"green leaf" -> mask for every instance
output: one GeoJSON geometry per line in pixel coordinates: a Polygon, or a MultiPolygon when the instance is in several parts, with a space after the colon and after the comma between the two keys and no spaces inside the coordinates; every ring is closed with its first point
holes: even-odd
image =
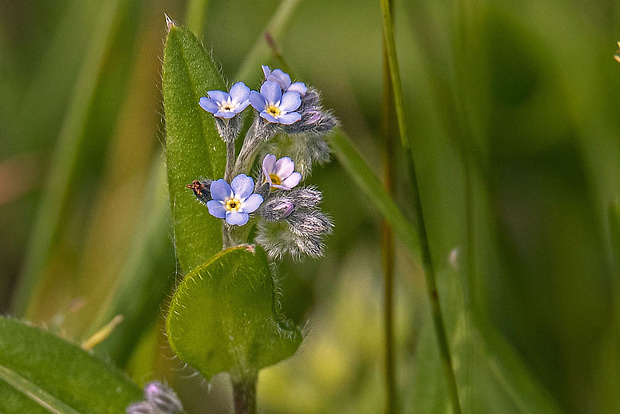
{"type": "Polygon", "coordinates": [[[264,251],[258,246],[244,245],[228,249],[222,252],[211,261],[188,274],[178,288],[172,300],[167,319],[168,338],[174,351],[187,363],[199,371],[207,380],[219,372],[227,371],[236,376],[255,373],[261,368],[274,364],[290,356],[295,352],[302,340],[300,330],[281,318],[275,296],[274,281],[264,251]]]}
{"type": "Polygon", "coordinates": [[[8,414],[29,412],[82,413],[124,413],[127,406],[143,399],[141,389],[124,377],[122,373],[75,345],[41,329],[13,320],[0,317],[0,397],[0,412],[8,414]]]}
{"type": "Polygon", "coordinates": [[[196,201],[191,191],[184,186],[201,177],[216,179],[223,177],[225,165],[225,146],[216,129],[213,117],[198,106],[199,98],[206,95],[208,90],[226,90],[225,83],[206,50],[189,30],[170,23],[164,51],[163,72],[163,89],[167,139],[166,144],[166,159],[170,201],[172,210],[177,255],[182,269],[188,271],[206,262],[216,253],[222,249],[221,221],[210,216],[207,209],[196,201]]]}
{"type": "Polygon", "coordinates": [[[345,169],[371,202],[378,209],[385,219],[393,228],[398,237],[410,250],[416,260],[421,262],[421,249],[417,231],[401,210],[392,197],[385,189],[377,176],[355,147],[343,130],[337,128],[336,133],[328,135],[327,141],[345,169]]]}

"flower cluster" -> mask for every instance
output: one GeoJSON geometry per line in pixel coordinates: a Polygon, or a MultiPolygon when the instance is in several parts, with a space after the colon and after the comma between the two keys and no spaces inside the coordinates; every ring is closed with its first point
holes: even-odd
{"type": "Polygon", "coordinates": [[[229,92],[209,91],[199,102],[200,107],[214,116],[219,134],[227,146],[227,160],[224,178],[197,180],[188,185],[198,200],[205,205],[212,216],[224,220],[224,247],[244,242],[235,238],[242,233],[246,238],[248,233],[236,230],[252,222],[257,224],[256,240],[272,258],[280,258],[287,252],[297,259],[305,255],[316,257],[323,254],[323,238],[332,232],[333,224],[318,206],[322,198],[321,192],[311,187],[296,188],[310,172],[312,163],[329,161],[329,149],[324,140],[324,135],[337,125],[337,121],[331,113],[323,109],[319,92],[301,82],[292,82],[291,77],[280,69],[271,70],[268,66],[262,66],[265,79],[258,91],[252,91],[242,82],[234,83],[229,92]],[[241,113],[250,106],[255,110],[254,120],[246,134],[238,154],[234,146],[242,128],[241,113]],[[248,176],[258,154],[262,154],[262,163],[254,177],[248,176]]]}
{"type": "Polygon", "coordinates": [[[144,394],[145,400],[131,405],[126,410],[126,414],[174,414],[183,413],[183,408],[181,403],[174,391],[164,384],[157,381],[153,381],[145,385],[144,390],[144,394]]]}

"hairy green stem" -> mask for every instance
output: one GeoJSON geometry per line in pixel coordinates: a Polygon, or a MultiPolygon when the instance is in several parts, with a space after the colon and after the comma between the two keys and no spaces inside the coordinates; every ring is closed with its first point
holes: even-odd
{"type": "Polygon", "coordinates": [[[428,297],[431,304],[431,310],[434,327],[439,346],[440,354],[447,382],[449,395],[454,414],[460,414],[461,412],[458,390],[445,328],[443,318],[442,311],[437,289],[435,276],[421,198],[417,176],[406,128],[402,91],[395,44],[392,15],[389,0],[380,0],[382,13],[384,44],[387,53],[390,76],[393,90],[394,103],[401,141],[406,153],[406,157],[414,193],[415,212],[419,229],[420,244],[422,251],[422,260],[425,276],[428,297]]]}
{"type": "Polygon", "coordinates": [[[226,163],[224,179],[230,183],[233,177],[233,173],[236,159],[235,156],[235,141],[226,141],[226,163]]]}
{"type": "Polygon", "coordinates": [[[256,414],[256,399],[257,379],[257,375],[246,376],[240,378],[232,377],[234,413],[237,414],[256,414]]]}

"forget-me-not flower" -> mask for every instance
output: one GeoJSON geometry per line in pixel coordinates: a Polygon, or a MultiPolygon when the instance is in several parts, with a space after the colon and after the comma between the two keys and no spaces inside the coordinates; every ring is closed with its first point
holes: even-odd
{"type": "Polygon", "coordinates": [[[299,92],[295,91],[289,91],[282,94],[282,89],[278,83],[271,81],[265,81],[260,88],[260,93],[252,91],[249,98],[251,105],[259,112],[261,117],[272,123],[289,124],[293,124],[301,119],[301,114],[297,111],[301,104],[301,100],[299,92]]]}
{"type": "Polygon", "coordinates": [[[298,184],[302,177],[300,173],[294,171],[295,166],[294,163],[290,157],[282,157],[276,161],[276,156],[268,153],[264,158],[262,164],[262,171],[271,188],[272,187],[284,190],[290,190],[298,184]]]}
{"type": "Polygon", "coordinates": [[[229,119],[241,112],[250,104],[249,98],[250,94],[250,89],[242,82],[236,82],[231,88],[229,93],[217,90],[207,92],[208,97],[201,97],[198,104],[206,111],[211,113],[215,116],[220,118],[229,119]]]}
{"type": "Polygon", "coordinates": [[[208,212],[215,217],[225,219],[228,224],[241,226],[247,223],[249,219],[249,214],[257,210],[263,201],[263,197],[258,194],[253,194],[254,190],[254,182],[252,178],[244,174],[240,174],[232,180],[230,185],[223,179],[219,179],[211,183],[210,188],[211,195],[213,199],[207,202],[208,212]]]}
{"type": "Polygon", "coordinates": [[[302,82],[298,82],[292,83],[291,78],[288,74],[284,72],[280,69],[276,69],[272,71],[269,66],[263,65],[262,66],[266,81],[271,81],[275,82],[279,84],[283,92],[292,91],[300,92],[299,93],[302,98],[306,94],[307,89],[306,85],[302,82]]]}

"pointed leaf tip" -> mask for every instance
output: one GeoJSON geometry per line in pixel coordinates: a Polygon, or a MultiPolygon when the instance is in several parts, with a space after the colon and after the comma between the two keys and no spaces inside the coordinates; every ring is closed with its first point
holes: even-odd
{"type": "Polygon", "coordinates": [[[172,28],[172,27],[176,26],[176,24],[166,13],[165,15],[166,22],[168,33],[172,28]]]}

